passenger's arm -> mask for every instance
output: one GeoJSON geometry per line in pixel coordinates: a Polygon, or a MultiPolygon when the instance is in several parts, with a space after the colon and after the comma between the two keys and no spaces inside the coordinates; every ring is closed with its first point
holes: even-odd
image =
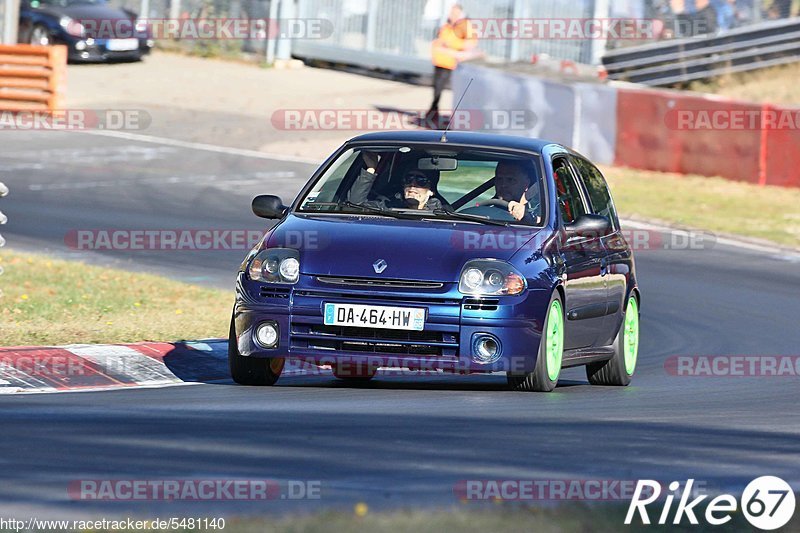
{"type": "Polygon", "coordinates": [[[348,200],[353,203],[361,205],[366,201],[376,178],[375,174],[362,169],[359,175],[348,193],[348,200]]]}
{"type": "Polygon", "coordinates": [[[376,154],[365,152],[361,155],[366,168],[361,170],[358,176],[354,182],[348,193],[348,201],[361,205],[366,201],[376,179],[376,169],[380,157],[376,154]]]}

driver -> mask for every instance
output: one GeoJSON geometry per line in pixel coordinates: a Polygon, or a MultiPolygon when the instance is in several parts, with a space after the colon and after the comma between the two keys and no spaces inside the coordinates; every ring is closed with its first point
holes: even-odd
{"type": "Polygon", "coordinates": [[[369,207],[384,209],[391,209],[395,208],[404,209],[435,210],[443,208],[442,202],[434,194],[436,181],[433,177],[420,170],[409,170],[402,179],[403,190],[390,198],[382,195],[373,200],[367,200],[368,194],[371,189],[376,178],[376,171],[379,161],[379,155],[367,152],[363,152],[362,157],[365,168],[361,172],[348,193],[348,200],[353,203],[369,207]]]}
{"type": "Polygon", "coordinates": [[[525,164],[519,161],[500,161],[496,168],[494,181],[496,193],[493,199],[508,202],[508,211],[518,221],[532,222],[533,218],[529,211],[527,193],[530,186],[530,175],[525,164]]]}

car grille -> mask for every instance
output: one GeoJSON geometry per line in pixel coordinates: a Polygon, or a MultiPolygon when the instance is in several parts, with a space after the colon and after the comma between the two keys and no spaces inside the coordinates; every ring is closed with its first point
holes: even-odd
{"type": "MultiPolygon", "coordinates": [[[[422,305],[460,305],[461,299],[446,298],[433,295],[429,296],[423,295],[418,295],[410,296],[399,294],[394,294],[387,292],[382,292],[379,297],[382,300],[398,303],[422,305]]],[[[314,290],[297,290],[293,293],[298,297],[302,297],[321,298],[326,300],[337,299],[344,299],[356,301],[361,300],[371,302],[376,301],[376,296],[371,293],[346,292],[314,290]]]]}
{"type": "Polygon", "coordinates": [[[260,291],[260,295],[262,298],[277,299],[289,299],[291,289],[287,288],[265,286],[261,286],[260,291]]]}
{"type": "Polygon", "coordinates": [[[436,331],[413,331],[351,327],[292,323],[291,332],[291,348],[327,351],[342,351],[354,353],[373,354],[440,356],[455,356],[458,345],[457,333],[436,331]]]}
{"type": "Polygon", "coordinates": [[[490,299],[470,298],[466,298],[463,303],[464,309],[468,310],[483,311],[497,311],[499,304],[499,299],[490,299]]]}
{"type": "Polygon", "coordinates": [[[317,280],[322,283],[331,285],[374,288],[395,288],[418,289],[435,289],[443,287],[443,283],[437,282],[390,279],[360,278],[352,277],[340,277],[318,276],[317,280]]]}

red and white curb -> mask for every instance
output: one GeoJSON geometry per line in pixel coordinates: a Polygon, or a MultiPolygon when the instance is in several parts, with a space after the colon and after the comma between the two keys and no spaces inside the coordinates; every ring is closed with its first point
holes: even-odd
{"type": "MultiPolygon", "coordinates": [[[[124,345],[73,345],[57,347],[22,347],[0,348],[0,393],[45,393],[75,391],[94,391],[127,388],[150,388],[226,380],[230,379],[227,364],[227,340],[208,340],[197,342],[165,343],[140,343],[124,345]]],[[[283,373],[287,375],[319,374],[327,369],[296,362],[288,362],[283,373]]]]}

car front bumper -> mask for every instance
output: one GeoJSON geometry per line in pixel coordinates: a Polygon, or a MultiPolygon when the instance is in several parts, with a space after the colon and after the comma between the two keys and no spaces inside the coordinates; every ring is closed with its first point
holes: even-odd
{"type": "Polygon", "coordinates": [[[98,62],[117,61],[136,60],[150,53],[153,45],[148,39],[142,38],[137,39],[139,42],[138,47],[132,50],[108,50],[108,39],[82,39],[70,36],[61,43],[66,45],[68,49],[68,60],[71,62],[98,62]]]}
{"type": "Polygon", "coordinates": [[[443,284],[442,289],[411,292],[407,290],[368,290],[326,286],[312,276],[303,276],[295,287],[279,286],[249,281],[244,274],[240,274],[237,284],[237,300],[234,312],[234,329],[239,353],[244,356],[259,358],[284,358],[304,361],[318,365],[332,365],[345,363],[366,364],[372,367],[407,368],[413,370],[438,370],[461,373],[498,372],[531,372],[535,366],[545,312],[551,295],[548,290],[529,290],[521,296],[474,299],[458,293],[456,284],[443,284]],[[349,303],[403,307],[424,307],[427,315],[424,330],[419,332],[324,325],[323,309],[326,303],[349,303]],[[268,350],[258,343],[255,333],[258,326],[266,322],[277,324],[279,338],[277,346],[268,350]],[[475,340],[483,336],[492,336],[501,347],[497,356],[488,361],[476,357],[475,340]]]}

